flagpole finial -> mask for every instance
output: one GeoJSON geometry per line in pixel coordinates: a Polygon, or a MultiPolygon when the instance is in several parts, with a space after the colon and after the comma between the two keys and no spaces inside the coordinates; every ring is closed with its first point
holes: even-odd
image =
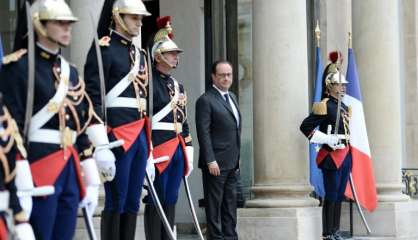
{"type": "Polygon", "coordinates": [[[352,48],[352,33],[350,32],[348,32],[348,47],[351,48],[352,48]]]}
{"type": "Polygon", "coordinates": [[[319,26],[319,20],[317,20],[317,23],[314,31],[315,33],[317,44],[318,48],[320,45],[320,31],[321,33],[319,26]]]}

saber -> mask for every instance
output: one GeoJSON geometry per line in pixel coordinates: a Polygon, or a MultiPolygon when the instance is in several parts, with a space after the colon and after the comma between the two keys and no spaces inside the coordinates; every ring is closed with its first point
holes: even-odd
{"type": "Polygon", "coordinates": [[[358,199],[357,194],[355,188],[355,186],[351,172],[349,177],[350,185],[353,194],[354,200],[355,202],[360,215],[366,229],[369,235],[371,232],[371,230],[367,222],[361,207],[359,202],[358,199]]]}
{"type": "Polygon", "coordinates": [[[6,209],[8,210],[4,211],[4,216],[5,224],[8,230],[9,230],[8,233],[9,236],[8,237],[9,240],[18,240],[18,237],[16,232],[15,227],[13,216],[13,213],[11,209],[6,209]]]}
{"type": "Polygon", "coordinates": [[[153,200],[154,204],[156,204],[156,206],[157,212],[160,218],[163,223],[164,228],[169,237],[170,240],[177,240],[177,238],[175,233],[176,232],[172,230],[168,220],[163,209],[157,194],[150,177],[147,172],[145,172],[145,176],[148,183],[148,186],[149,192],[153,200]]]}
{"type": "MultiPolygon", "coordinates": [[[[33,111],[34,93],[35,72],[35,68],[34,45],[34,34],[31,16],[30,4],[27,0],[25,4],[26,6],[27,27],[28,29],[28,78],[27,85],[28,83],[27,93],[25,117],[23,133],[23,137],[25,140],[28,136],[29,129],[33,111]]],[[[22,157],[27,158],[27,155],[22,157]]]]}
{"type": "Polygon", "coordinates": [[[152,123],[153,109],[153,79],[152,64],[150,56],[151,52],[150,52],[147,47],[147,59],[148,65],[147,63],[148,69],[148,107],[147,105],[148,112],[148,116],[152,123]]]}
{"type": "Polygon", "coordinates": [[[105,149],[110,149],[122,146],[124,144],[124,140],[122,139],[118,140],[116,140],[112,142],[109,143],[109,144],[98,146],[97,145],[96,150],[105,149]]]}
{"type": "MultiPolygon", "coordinates": [[[[334,135],[337,136],[338,134],[340,122],[340,118],[341,112],[340,114],[341,108],[341,104],[342,98],[341,100],[341,95],[340,91],[337,92],[338,96],[337,109],[336,120],[335,124],[334,135]]],[[[339,70],[339,79],[338,79],[340,86],[341,84],[341,76],[342,78],[341,70],[339,70]]],[[[340,52],[338,51],[339,59],[343,58],[340,56],[340,52]]],[[[341,68],[341,61],[343,60],[340,60],[340,64],[339,62],[338,66],[339,64],[341,68]]]]}
{"type": "MultiPolygon", "coordinates": [[[[105,86],[105,81],[103,68],[103,64],[101,51],[98,38],[97,31],[95,31],[94,36],[94,41],[96,53],[98,68],[100,84],[100,90],[101,108],[103,119],[105,126],[107,126],[107,113],[105,103],[105,97],[106,93],[105,86]]],[[[96,24],[94,20],[93,14],[90,9],[89,13],[91,21],[96,30],[97,28],[96,24]]]]}
{"type": "Polygon", "coordinates": [[[88,213],[87,208],[88,207],[83,207],[82,209],[83,217],[85,221],[85,224],[87,229],[88,235],[90,240],[97,240],[97,238],[94,230],[94,226],[91,218],[88,213]]]}
{"type": "Polygon", "coordinates": [[[183,180],[186,193],[190,208],[192,215],[195,228],[201,240],[204,240],[204,238],[198,221],[195,209],[193,204],[192,197],[190,192],[190,188],[186,177],[184,176],[183,175],[183,180]]]}

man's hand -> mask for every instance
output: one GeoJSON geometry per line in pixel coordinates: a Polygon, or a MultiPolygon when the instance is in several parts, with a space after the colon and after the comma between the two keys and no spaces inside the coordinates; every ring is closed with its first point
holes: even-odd
{"type": "Polygon", "coordinates": [[[220,174],[220,170],[218,165],[216,161],[212,162],[208,164],[209,173],[214,176],[219,176],[220,174]]]}

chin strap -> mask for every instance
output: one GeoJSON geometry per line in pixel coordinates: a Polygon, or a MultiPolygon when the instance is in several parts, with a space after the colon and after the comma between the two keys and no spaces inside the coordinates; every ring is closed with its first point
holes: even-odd
{"type": "Polygon", "coordinates": [[[179,63],[179,60],[178,60],[176,65],[171,65],[163,55],[163,54],[160,53],[159,56],[160,54],[160,59],[162,60],[158,61],[157,59],[157,62],[163,64],[172,69],[178,68],[177,67],[179,63]]]}

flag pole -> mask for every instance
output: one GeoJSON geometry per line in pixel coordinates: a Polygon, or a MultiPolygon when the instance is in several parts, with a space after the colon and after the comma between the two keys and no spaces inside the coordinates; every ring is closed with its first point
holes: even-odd
{"type": "Polygon", "coordinates": [[[349,49],[352,48],[352,33],[350,32],[348,32],[348,45],[349,49]]]}
{"type": "Polygon", "coordinates": [[[317,47],[320,47],[320,31],[321,33],[319,25],[319,20],[317,20],[316,26],[314,31],[316,39],[317,47]]]}

